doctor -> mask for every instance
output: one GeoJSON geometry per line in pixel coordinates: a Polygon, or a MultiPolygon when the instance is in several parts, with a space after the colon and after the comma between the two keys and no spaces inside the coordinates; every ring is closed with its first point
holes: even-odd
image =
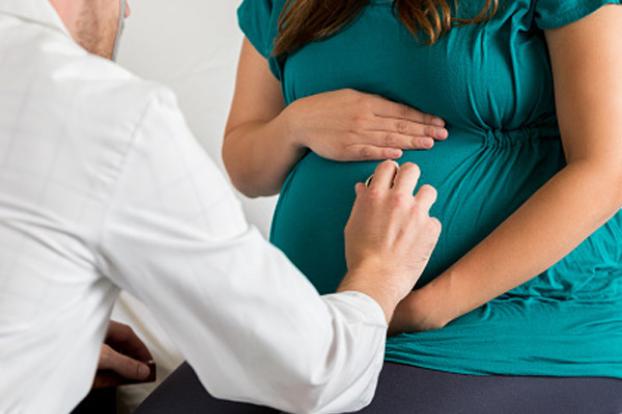
{"type": "Polygon", "coordinates": [[[357,200],[346,232],[349,269],[338,294],[321,297],[295,268],[248,225],[228,184],[194,139],[169,90],[138,78],[112,63],[123,19],[129,10],[117,0],[0,0],[0,373],[0,413],[67,413],[89,392],[113,304],[122,288],[132,293],[153,310],[207,388],[216,397],[256,403],[291,412],[342,412],[360,409],[371,401],[382,362],[386,329],[397,303],[412,289],[427,262],[441,229],[438,221],[428,216],[436,191],[425,186],[412,197],[420,172],[411,164],[399,169],[392,162],[381,163],[370,186],[357,184],[357,200]]]}

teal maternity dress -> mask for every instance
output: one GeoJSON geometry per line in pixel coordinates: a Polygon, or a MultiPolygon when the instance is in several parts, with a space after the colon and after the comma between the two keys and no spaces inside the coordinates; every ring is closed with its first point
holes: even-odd
{"type": "MultiPolygon", "coordinates": [[[[445,225],[438,246],[418,287],[437,277],[495,229],[566,164],[555,111],[552,71],[543,30],[560,27],[585,17],[606,4],[620,4],[620,0],[504,0],[498,13],[489,23],[456,28],[431,47],[415,39],[393,14],[391,1],[371,0],[360,15],[334,37],[309,44],[284,59],[276,59],[271,52],[284,0],[245,0],[239,10],[240,25],[251,43],[268,59],[272,72],[280,80],[286,103],[319,93],[346,88],[377,94],[447,120],[450,138],[430,150],[406,152],[400,162],[415,162],[423,171],[421,182],[436,186],[440,195],[432,213],[445,225]]],[[[532,280],[456,320],[440,331],[404,334],[388,340],[386,355],[388,361],[448,372],[488,375],[600,376],[622,378],[622,212],[610,220],[569,255],[532,280]]],[[[342,233],[354,200],[353,184],[365,180],[373,171],[377,162],[340,163],[326,160],[310,152],[294,167],[283,188],[273,222],[271,241],[285,252],[322,294],[334,292],[346,271],[342,233]]],[[[477,15],[484,1],[462,0],[454,14],[465,17],[477,15]]]]}

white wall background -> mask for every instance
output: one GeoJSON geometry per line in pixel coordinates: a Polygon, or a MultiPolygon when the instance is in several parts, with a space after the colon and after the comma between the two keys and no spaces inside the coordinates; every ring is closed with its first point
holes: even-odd
{"type": "MultiPolygon", "coordinates": [[[[212,157],[222,166],[220,151],[223,133],[234,85],[236,67],[242,36],[237,24],[236,13],[240,0],[185,0],[181,1],[159,0],[130,0],[133,14],[128,21],[119,59],[121,64],[140,76],[166,84],[176,92],[182,109],[193,132],[212,157]]],[[[241,197],[249,220],[267,234],[276,199],[249,200],[241,197]]]]}

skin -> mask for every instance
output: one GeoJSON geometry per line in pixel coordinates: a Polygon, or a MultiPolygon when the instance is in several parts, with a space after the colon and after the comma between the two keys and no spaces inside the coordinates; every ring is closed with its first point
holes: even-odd
{"type": "MultiPolygon", "coordinates": [[[[112,58],[118,25],[118,18],[120,10],[120,5],[118,1],[103,0],[49,0],[53,6],[74,40],[89,52],[107,59],[112,58]]],[[[109,329],[103,346],[101,350],[98,366],[98,371],[93,384],[93,388],[104,388],[119,385],[118,379],[112,379],[104,371],[112,371],[128,381],[141,381],[149,378],[151,370],[147,364],[152,358],[147,348],[130,327],[116,322],[110,322],[109,329]]],[[[128,7],[125,17],[129,17],[131,13],[128,7]]]]}
{"type": "MultiPolygon", "coordinates": [[[[369,188],[360,183],[356,187],[356,200],[346,231],[349,270],[338,291],[356,291],[366,294],[378,303],[384,313],[387,323],[392,319],[396,307],[409,293],[420,277],[438,240],[441,229],[440,222],[429,216],[429,211],[436,199],[435,189],[425,185],[413,196],[420,174],[418,167],[413,164],[406,164],[400,168],[396,163],[388,161],[380,164],[376,170],[374,182],[369,188]],[[402,232],[407,227],[410,232],[402,232]]],[[[91,53],[107,58],[112,56],[118,24],[119,2],[110,0],[50,0],[75,41],[91,53]]],[[[152,359],[146,347],[129,327],[111,321],[107,337],[101,351],[98,374],[94,382],[94,387],[104,387],[118,384],[111,384],[107,375],[102,375],[102,371],[111,370],[129,380],[144,380],[151,375],[147,363],[152,359]]],[[[412,116],[411,112],[400,108],[402,114],[412,116]]],[[[130,15],[129,8],[126,17],[130,15]]]]}
{"type": "MultiPolygon", "coordinates": [[[[448,134],[441,119],[379,97],[350,90],[344,90],[310,97],[286,108],[279,83],[271,73],[265,60],[246,39],[242,49],[235,94],[223,144],[223,159],[234,184],[240,191],[250,197],[278,194],[289,171],[309,148],[328,158],[346,161],[352,160],[399,158],[403,149],[431,148],[436,140],[447,140],[448,134]]],[[[365,255],[348,255],[348,272],[338,291],[351,290],[363,292],[380,304],[388,321],[392,320],[395,307],[411,290],[420,277],[438,240],[441,224],[429,215],[428,203],[421,203],[421,193],[436,192],[429,186],[423,186],[413,199],[414,186],[407,192],[405,186],[400,186],[398,191],[380,191],[372,184],[371,197],[361,184],[357,186],[357,200],[346,232],[346,250],[365,251],[365,255]],[[401,228],[412,228],[414,238],[403,238],[388,234],[401,228]],[[415,211],[414,217],[402,214],[404,210],[411,213],[415,211]],[[361,242],[373,248],[364,250],[361,242]],[[408,220],[420,220],[408,226],[408,220]],[[400,245],[409,247],[405,250],[399,249],[400,245]],[[358,232],[357,237],[347,235],[358,232]],[[406,293],[401,289],[409,285],[406,293]],[[420,209],[426,210],[422,216],[420,209]]],[[[378,167],[377,175],[389,166],[398,167],[394,162],[386,161],[378,167]]],[[[415,166],[404,165],[395,175],[407,174],[410,169],[419,169],[415,166]]],[[[388,186],[386,180],[378,180],[388,186]]]]}
{"type": "MultiPolygon", "coordinates": [[[[545,32],[553,67],[558,115],[567,165],[487,238],[426,287],[411,293],[399,306],[392,324],[392,332],[415,331],[437,329],[506,292],[528,281],[558,262],[622,208],[622,122],[622,78],[618,70],[622,65],[622,7],[606,6],[587,18],[562,28],[545,32]]],[[[270,72],[265,59],[246,40],[241,54],[237,88],[228,127],[223,154],[233,181],[242,192],[253,196],[277,193],[289,169],[300,157],[305,147],[313,148],[312,140],[322,139],[320,134],[305,134],[297,125],[309,128],[304,116],[296,115],[300,108],[283,110],[283,99],[280,84],[270,72]]],[[[373,155],[388,156],[387,152],[373,155]]]]}
{"type": "Polygon", "coordinates": [[[99,373],[96,377],[93,384],[93,388],[106,388],[120,385],[126,381],[106,375],[104,371],[110,371],[114,372],[127,381],[140,381],[145,380],[150,377],[151,371],[148,363],[152,362],[153,358],[145,345],[130,327],[126,325],[111,321],[109,327],[104,344],[101,349],[100,358],[98,366],[99,373]]]}
{"type": "Polygon", "coordinates": [[[414,190],[421,175],[419,167],[408,162],[400,167],[394,161],[385,161],[378,166],[372,182],[368,187],[360,182],[355,187],[356,199],[351,216],[345,229],[346,249],[346,259],[349,271],[337,291],[357,291],[362,292],[375,299],[383,309],[388,322],[392,320],[395,307],[411,290],[422,274],[440,237],[441,223],[428,215],[437,198],[436,189],[426,184],[413,196],[414,190]],[[403,263],[398,258],[407,258],[403,263]]]}
{"type": "MultiPolygon", "coordinates": [[[[112,58],[118,25],[118,19],[120,11],[120,2],[108,0],[49,0],[55,9],[71,35],[78,44],[91,53],[108,59],[112,58]]],[[[130,17],[131,11],[128,4],[126,11],[126,17],[130,17]]]]}
{"type": "Polygon", "coordinates": [[[325,158],[341,161],[398,159],[406,149],[429,149],[433,147],[435,140],[445,140],[448,136],[444,121],[437,117],[422,113],[415,109],[389,101],[379,96],[365,94],[352,90],[342,90],[317,95],[302,99],[286,107],[279,83],[270,71],[265,58],[259,54],[246,39],[242,48],[234,98],[226,129],[223,150],[223,159],[233,183],[241,192],[250,197],[266,196],[278,194],[285,179],[291,169],[309,149],[325,158]]]}

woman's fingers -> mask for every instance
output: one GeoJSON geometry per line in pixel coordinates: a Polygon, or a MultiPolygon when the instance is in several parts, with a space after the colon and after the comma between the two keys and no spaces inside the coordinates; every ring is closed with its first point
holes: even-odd
{"type": "Polygon", "coordinates": [[[439,117],[424,113],[406,105],[390,101],[378,96],[371,96],[372,109],[375,114],[380,117],[397,119],[408,120],[412,122],[434,126],[443,128],[445,125],[445,121],[439,117]]]}
{"type": "Polygon", "coordinates": [[[438,140],[444,140],[448,138],[449,133],[445,128],[437,126],[420,123],[404,119],[380,117],[376,117],[369,125],[369,130],[377,132],[390,133],[409,136],[412,137],[426,137],[438,140]]]}
{"type": "Polygon", "coordinates": [[[398,159],[402,157],[403,151],[398,148],[390,148],[373,146],[371,145],[361,144],[359,145],[352,145],[347,147],[345,157],[337,160],[350,161],[369,161],[389,159],[398,159]]]}
{"type": "Polygon", "coordinates": [[[397,148],[406,150],[431,149],[434,145],[434,139],[429,137],[415,137],[392,132],[369,132],[367,135],[370,141],[369,143],[379,147],[397,148]]]}

